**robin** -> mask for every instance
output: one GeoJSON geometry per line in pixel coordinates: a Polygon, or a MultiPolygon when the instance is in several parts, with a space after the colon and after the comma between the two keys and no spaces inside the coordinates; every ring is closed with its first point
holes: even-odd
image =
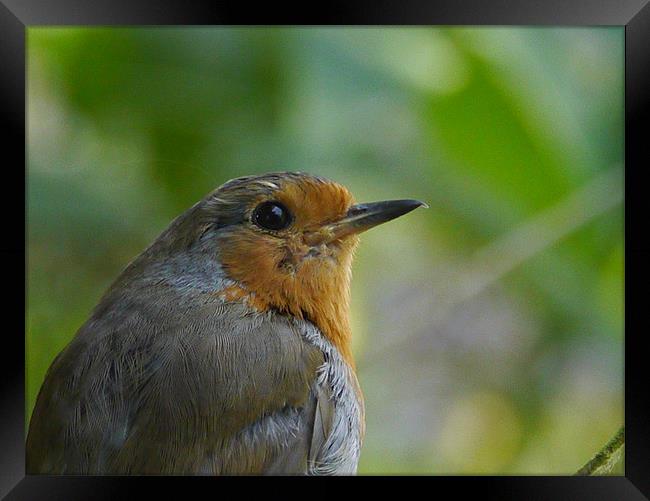
{"type": "Polygon", "coordinates": [[[225,183],[178,217],[142,254],[129,264],[100,300],[85,324],[49,368],[33,411],[27,439],[27,472],[31,474],[355,474],[364,432],[364,408],[350,346],[349,301],[352,257],[361,232],[412,211],[424,203],[412,199],[356,204],[347,188],[318,176],[286,172],[242,177],[225,183]]]}

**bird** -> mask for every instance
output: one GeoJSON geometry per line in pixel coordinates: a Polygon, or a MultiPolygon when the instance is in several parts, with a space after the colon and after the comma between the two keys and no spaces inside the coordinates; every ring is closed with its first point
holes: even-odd
{"type": "Polygon", "coordinates": [[[347,187],[316,175],[300,172],[275,172],[234,178],[217,188],[172,221],[166,229],[120,273],[67,346],[55,358],[44,377],[30,421],[26,445],[27,474],[124,475],[356,475],[365,429],[364,402],[351,349],[350,292],[352,262],[360,233],[427,204],[411,199],[356,203],[347,187]]]}

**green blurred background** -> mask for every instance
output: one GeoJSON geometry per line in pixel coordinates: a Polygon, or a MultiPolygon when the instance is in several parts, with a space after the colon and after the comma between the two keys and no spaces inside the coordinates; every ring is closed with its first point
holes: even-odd
{"type": "Polygon", "coordinates": [[[447,473],[566,474],[576,472],[623,424],[623,28],[360,28],[250,29],[162,28],[28,28],[28,239],[27,386],[28,416],[48,366],[77,330],[112,280],[175,216],[231,177],[276,170],[302,170],[326,176],[348,186],[360,201],[400,198],[421,198],[432,206],[365,234],[355,262],[352,297],[355,352],[367,408],[367,431],[359,473],[447,473]]]}

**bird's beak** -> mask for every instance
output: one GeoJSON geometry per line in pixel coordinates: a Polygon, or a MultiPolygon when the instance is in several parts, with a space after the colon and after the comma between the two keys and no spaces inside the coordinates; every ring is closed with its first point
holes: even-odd
{"type": "Polygon", "coordinates": [[[409,200],[395,200],[358,204],[351,206],[345,217],[333,223],[327,225],[319,232],[323,241],[333,241],[354,234],[358,234],[378,225],[389,221],[406,214],[421,206],[426,208],[428,205],[421,201],[407,199],[409,200]]]}

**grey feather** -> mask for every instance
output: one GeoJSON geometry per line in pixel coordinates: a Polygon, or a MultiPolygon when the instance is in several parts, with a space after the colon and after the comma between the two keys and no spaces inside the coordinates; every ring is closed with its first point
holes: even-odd
{"type": "Polygon", "coordinates": [[[231,284],[215,258],[216,216],[205,213],[214,207],[213,195],[186,212],[122,273],[66,348],[53,362],[41,388],[31,420],[27,442],[27,472],[46,474],[148,474],[355,473],[363,432],[363,406],[354,373],[313,324],[272,312],[258,313],[242,303],[225,303],[217,293],[231,284]]]}

